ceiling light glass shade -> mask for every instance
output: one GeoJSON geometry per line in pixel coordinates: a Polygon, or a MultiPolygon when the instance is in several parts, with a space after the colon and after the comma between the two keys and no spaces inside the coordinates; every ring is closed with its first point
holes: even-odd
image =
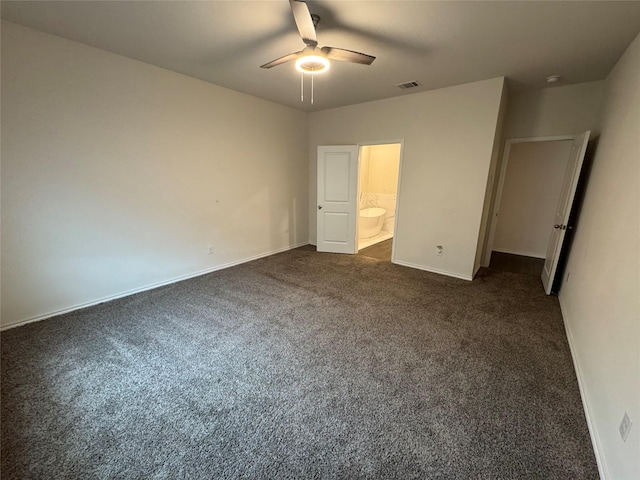
{"type": "Polygon", "coordinates": [[[295,61],[295,66],[297,70],[303,73],[310,74],[315,74],[324,72],[329,69],[330,63],[328,59],[322,56],[316,55],[307,55],[299,58],[295,61]]]}

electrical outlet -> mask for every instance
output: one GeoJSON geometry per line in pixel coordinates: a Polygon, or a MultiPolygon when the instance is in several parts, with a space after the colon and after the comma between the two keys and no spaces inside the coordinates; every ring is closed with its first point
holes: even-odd
{"type": "Polygon", "coordinates": [[[440,245],[437,245],[436,248],[436,255],[438,256],[442,256],[444,251],[444,247],[440,245]]]}
{"type": "Polygon", "coordinates": [[[619,427],[619,430],[622,440],[626,442],[632,425],[632,422],[629,417],[626,411],[619,427]]]}
{"type": "Polygon", "coordinates": [[[209,255],[213,254],[213,246],[210,245],[208,248],[208,253],[209,255]]]}

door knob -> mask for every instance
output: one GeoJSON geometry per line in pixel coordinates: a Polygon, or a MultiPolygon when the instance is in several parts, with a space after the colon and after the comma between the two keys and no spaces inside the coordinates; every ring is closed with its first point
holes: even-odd
{"type": "Polygon", "coordinates": [[[320,205],[318,205],[318,210],[321,210],[322,208],[322,206],[320,205]]]}

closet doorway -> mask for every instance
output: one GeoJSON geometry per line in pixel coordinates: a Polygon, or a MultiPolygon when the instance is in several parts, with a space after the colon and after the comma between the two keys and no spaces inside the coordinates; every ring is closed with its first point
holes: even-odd
{"type": "Polygon", "coordinates": [[[487,264],[494,267],[498,264],[512,268],[530,270],[521,272],[540,275],[546,292],[550,294],[557,267],[560,253],[567,229],[572,229],[569,219],[588,141],[590,131],[574,136],[507,140],[490,233],[487,264]]]}

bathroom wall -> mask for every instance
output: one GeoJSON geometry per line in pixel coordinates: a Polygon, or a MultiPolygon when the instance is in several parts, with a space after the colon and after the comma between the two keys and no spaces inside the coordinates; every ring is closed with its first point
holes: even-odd
{"type": "Polygon", "coordinates": [[[382,145],[368,145],[360,148],[360,197],[359,208],[377,207],[384,208],[386,212],[383,230],[393,233],[394,229],[400,156],[401,144],[386,144],[382,145]]]}

